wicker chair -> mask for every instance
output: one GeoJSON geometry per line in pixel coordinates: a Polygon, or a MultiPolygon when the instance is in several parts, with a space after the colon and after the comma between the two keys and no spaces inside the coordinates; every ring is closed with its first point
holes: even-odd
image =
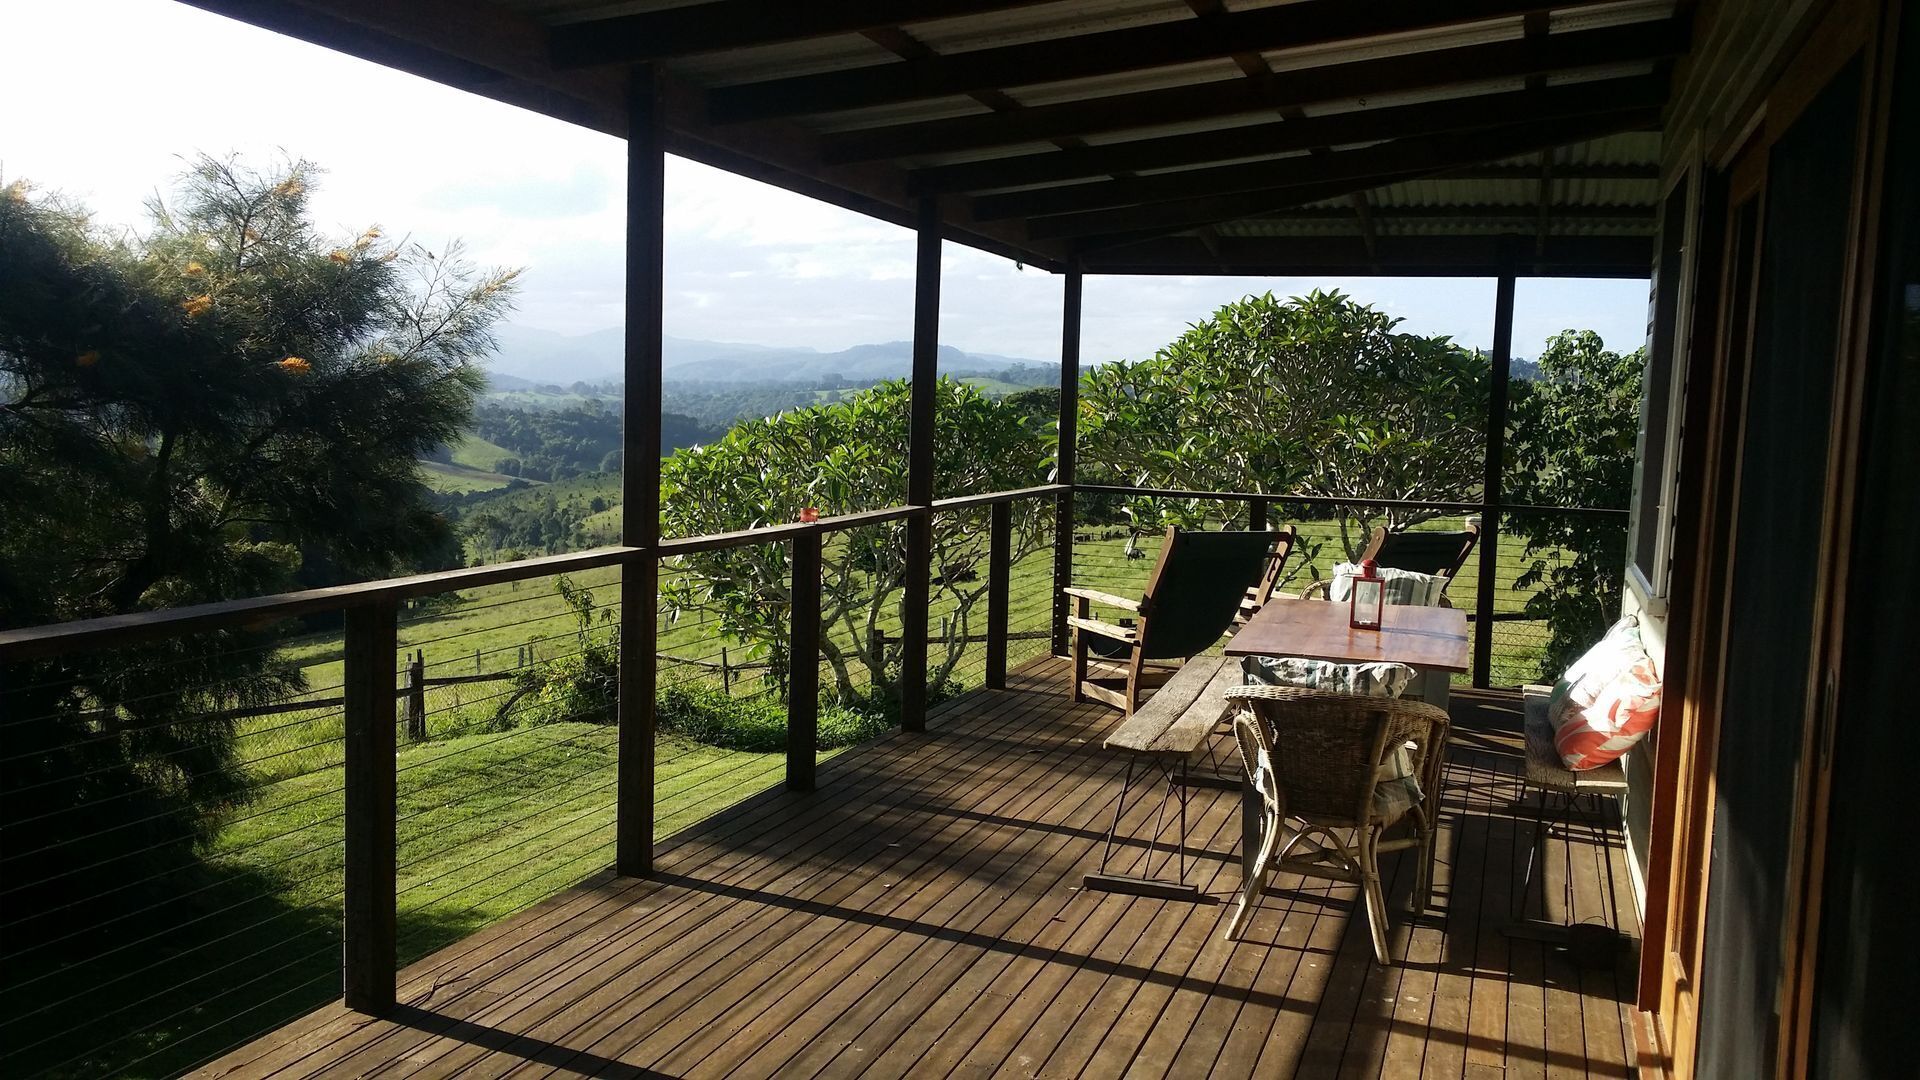
{"type": "Polygon", "coordinates": [[[1262,808],[1261,845],[1226,932],[1235,940],[1273,871],[1361,884],[1376,958],[1388,965],[1385,901],[1378,866],[1379,853],[1417,848],[1417,877],[1413,895],[1414,910],[1424,910],[1429,897],[1437,807],[1450,724],[1444,710],[1413,700],[1354,696],[1282,686],[1250,685],[1228,689],[1226,697],[1240,702],[1234,725],[1242,761],[1262,808]],[[1402,790],[1405,800],[1377,798],[1383,770],[1405,746],[1419,795],[1402,790]],[[1410,828],[1390,840],[1387,832],[1403,822],[1410,828]]]}

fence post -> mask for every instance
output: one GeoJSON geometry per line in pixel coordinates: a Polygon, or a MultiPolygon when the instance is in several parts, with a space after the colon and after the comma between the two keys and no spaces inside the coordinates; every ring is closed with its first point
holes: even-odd
{"type": "Polygon", "coordinates": [[[728,650],[727,646],[722,646],[720,657],[720,668],[724,692],[730,695],[731,691],[731,671],[728,650]]]}
{"type": "Polygon", "coordinates": [[[1009,622],[1010,561],[1012,524],[1012,503],[1003,501],[991,505],[987,598],[988,612],[985,672],[985,686],[990,689],[1006,689],[1009,622]]]}
{"type": "Polygon", "coordinates": [[[1479,544],[1479,568],[1476,595],[1472,684],[1478,688],[1490,687],[1499,528],[1502,502],[1505,428],[1507,424],[1515,286],[1515,277],[1509,272],[1497,278],[1495,323],[1491,363],[1490,393],[1479,544]]]}
{"type": "Polygon", "coordinates": [[[407,692],[406,725],[408,740],[415,742],[423,741],[427,738],[426,722],[425,677],[424,650],[419,650],[410,660],[407,670],[407,692]]]}
{"type": "Polygon", "coordinates": [[[383,1016],[394,1006],[396,989],[396,729],[394,681],[397,640],[396,608],[392,601],[379,601],[346,612],[343,685],[344,741],[344,827],[343,998],[347,1007],[363,1013],[383,1016]]]}
{"type": "Polygon", "coordinates": [[[786,785],[791,791],[814,790],[818,739],[819,639],[821,624],[821,538],[819,532],[809,531],[795,536],[790,563],[792,604],[790,608],[786,785]]]}

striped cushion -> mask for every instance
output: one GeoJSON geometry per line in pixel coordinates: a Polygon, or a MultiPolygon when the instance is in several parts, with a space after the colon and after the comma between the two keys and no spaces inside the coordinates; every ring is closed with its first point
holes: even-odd
{"type": "Polygon", "coordinates": [[[1630,615],[1614,625],[1603,638],[1566,672],[1549,697],[1547,717],[1555,732],[1555,748],[1569,770],[1591,770],[1613,762],[1645,736],[1659,718],[1662,691],[1660,679],[1642,643],[1636,620],[1630,615]]]}
{"type": "MultiPolygon", "coordinates": [[[[1448,580],[1444,577],[1384,567],[1376,570],[1383,582],[1384,602],[1389,605],[1434,606],[1439,604],[1448,580]]],[[[1330,601],[1344,603],[1350,599],[1352,579],[1360,574],[1357,564],[1343,562],[1335,566],[1328,594],[1330,601]]]]}

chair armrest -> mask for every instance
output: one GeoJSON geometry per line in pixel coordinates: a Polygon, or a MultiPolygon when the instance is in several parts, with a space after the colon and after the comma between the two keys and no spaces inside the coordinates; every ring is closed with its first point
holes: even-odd
{"type": "Polygon", "coordinates": [[[1131,611],[1138,612],[1142,607],[1140,599],[1131,600],[1111,594],[1087,588],[1070,586],[1061,590],[1065,595],[1131,611]]]}
{"type": "Polygon", "coordinates": [[[1077,617],[1069,617],[1067,622],[1072,627],[1120,642],[1131,643],[1136,640],[1136,631],[1131,628],[1121,626],[1092,619],[1077,617]]]}

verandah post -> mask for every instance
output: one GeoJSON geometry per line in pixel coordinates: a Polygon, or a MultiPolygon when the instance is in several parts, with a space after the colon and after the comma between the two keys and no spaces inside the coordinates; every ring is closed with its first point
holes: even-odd
{"type": "Polygon", "coordinates": [[[984,680],[988,689],[1006,688],[1008,643],[1012,512],[1012,502],[1002,501],[991,505],[987,600],[988,607],[987,648],[984,680]]]}
{"type": "Polygon", "coordinates": [[[934,453],[942,244],[938,201],[930,197],[921,199],[917,208],[916,276],[907,487],[907,503],[917,510],[906,519],[905,572],[902,601],[901,683],[900,692],[902,727],[908,731],[924,731],[927,705],[928,629],[932,548],[932,518],[934,453]]]}
{"type": "Polygon", "coordinates": [[[1083,287],[1083,274],[1077,263],[1068,264],[1063,276],[1062,340],[1055,482],[1068,488],[1056,497],[1053,581],[1052,654],[1065,655],[1070,649],[1067,596],[1061,591],[1072,583],[1075,498],[1073,489],[1077,459],[1077,429],[1083,287]]]}
{"type": "Polygon", "coordinates": [[[1502,511],[1505,426],[1507,422],[1511,361],[1512,328],[1516,282],[1513,272],[1505,272],[1497,278],[1495,320],[1491,367],[1479,544],[1479,569],[1476,593],[1473,662],[1473,686],[1483,688],[1490,686],[1500,516],[1502,511]]]}
{"type": "Polygon", "coordinates": [[[786,787],[797,792],[814,790],[818,739],[819,667],[819,640],[821,629],[822,538],[818,531],[806,531],[793,538],[790,563],[790,587],[786,787]]]}
{"type": "Polygon", "coordinates": [[[625,328],[621,511],[622,544],[644,550],[622,565],[620,586],[617,791],[616,798],[616,871],[627,876],[647,875],[653,868],[655,716],[659,505],[661,358],[663,318],[664,136],[659,75],[652,65],[637,65],[629,75],[625,328]]]}
{"type": "Polygon", "coordinates": [[[386,1015],[396,1001],[397,894],[396,889],[396,676],[397,609],[390,599],[347,610],[343,655],[344,791],[343,999],[347,1008],[374,1015],[386,1015]]]}

